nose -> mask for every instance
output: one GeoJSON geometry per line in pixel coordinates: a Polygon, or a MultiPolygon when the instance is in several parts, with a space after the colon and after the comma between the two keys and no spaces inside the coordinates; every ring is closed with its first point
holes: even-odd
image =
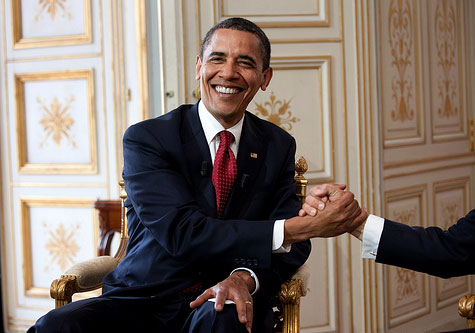
{"type": "Polygon", "coordinates": [[[230,80],[234,79],[239,76],[238,71],[238,66],[236,66],[235,62],[231,61],[226,61],[223,65],[220,72],[220,75],[223,79],[230,80]]]}

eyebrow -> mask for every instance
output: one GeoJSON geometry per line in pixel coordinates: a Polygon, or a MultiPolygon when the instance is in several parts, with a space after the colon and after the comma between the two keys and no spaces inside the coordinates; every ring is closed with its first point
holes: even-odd
{"type": "MultiPolygon", "coordinates": [[[[256,67],[257,65],[257,63],[255,59],[250,56],[243,54],[241,54],[237,56],[241,59],[247,60],[254,64],[256,67]]],[[[226,55],[226,53],[217,51],[214,51],[209,54],[208,58],[215,56],[225,57],[226,55]]]]}

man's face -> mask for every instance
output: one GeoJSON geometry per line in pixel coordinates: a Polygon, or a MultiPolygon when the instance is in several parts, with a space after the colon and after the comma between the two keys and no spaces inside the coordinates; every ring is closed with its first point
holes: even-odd
{"type": "Polygon", "coordinates": [[[205,106],[218,121],[226,128],[231,127],[240,120],[247,107],[259,89],[266,90],[272,76],[272,68],[267,68],[264,72],[259,38],[248,32],[229,29],[217,29],[212,36],[208,45],[203,53],[203,60],[198,55],[196,65],[196,79],[200,80],[201,98],[205,106]]]}

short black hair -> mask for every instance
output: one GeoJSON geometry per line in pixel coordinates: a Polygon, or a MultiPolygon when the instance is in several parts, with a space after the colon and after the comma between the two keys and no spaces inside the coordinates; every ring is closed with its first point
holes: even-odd
{"type": "Polygon", "coordinates": [[[206,35],[202,44],[200,52],[200,57],[203,58],[204,51],[208,45],[214,33],[218,29],[229,29],[249,32],[257,36],[260,42],[261,46],[261,52],[263,63],[263,71],[267,69],[270,64],[270,60],[271,48],[269,40],[263,31],[254,23],[250,21],[243,18],[237,17],[232,17],[234,18],[229,18],[218,23],[209,30],[206,35]]]}

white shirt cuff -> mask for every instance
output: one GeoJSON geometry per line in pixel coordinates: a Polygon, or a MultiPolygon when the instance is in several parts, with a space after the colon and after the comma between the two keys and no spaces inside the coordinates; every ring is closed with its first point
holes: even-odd
{"type": "Polygon", "coordinates": [[[284,224],[285,220],[276,220],[274,224],[273,232],[272,253],[286,253],[290,252],[291,248],[291,244],[287,246],[281,246],[283,245],[284,237],[284,224]]]}
{"type": "Polygon", "coordinates": [[[384,219],[380,217],[370,214],[367,219],[364,227],[362,241],[362,258],[371,259],[376,259],[379,243],[383,229],[384,225],[384,219]]]}
{"type": "Polygon", "coordinates": [[[249,294],[254,295],[260,288],[260,286],[259,281],[256,274],[250,269],[244,267],[240,267],[235,269],[230,273],[231,276],[234,272],[238,271],[242,271],[243,270],[249,272],[251,276],[254,280],[255,284],[255,286],[254,290],[249,294]]]}

